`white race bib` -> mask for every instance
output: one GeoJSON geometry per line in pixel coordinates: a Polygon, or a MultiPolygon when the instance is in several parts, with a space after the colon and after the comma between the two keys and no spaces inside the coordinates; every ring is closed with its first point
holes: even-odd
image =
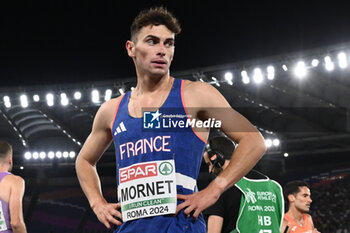
{"type": "Polygon", "coordinates": [[[8,230],[7,227],[4,214],[2,206],[2,202],[0,200],[0,231],[3,231],[8,230]]]}
{"type": "Polygon", "coordinates": [[[170,214],[174,214],[176,211],[177,202],[175,166],[174,160],[162,160],[160,161],[154,161],[135,164],[128,167],[122,168],[119,171],[119,177],[118,196],[121,204],[122,216],[124,222],[131,220],[147,217],[170,214]]]}

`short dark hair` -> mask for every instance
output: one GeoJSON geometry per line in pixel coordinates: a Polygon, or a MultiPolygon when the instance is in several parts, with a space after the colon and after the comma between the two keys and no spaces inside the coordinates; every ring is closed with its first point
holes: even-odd
{"type": "Polygon", "coordinates": [[[0,160],[1,160],[5,159],[8,155],[12,153],[12,146],[8,143],[4,141],[0,140],[0,160]]]}
{"type": "Polygon", "coordinates": [[[300,187],[308,187],[309,189],[309,185],[306,182],[298,180],[294,180],[296,181],[292,181],[288,183],[287,183],[284,189],[285,198],[288,199],[288,195],[292,194],[293,195],[295,196],[299,191],[300,193],[300,187]]]}
{"type": "Polygon", "coordinates": [[[180,33],[181,31],[181,27],[178,21],[171,12],[170,12],[164,7],[153,7],[151,8],[142,10],[135,18],[132,24],[130,30],[131,36],[130,40],[135,41],[137,35],[142,28],[149,25],[153,25],[157,26],[160,25],[164,25],[171,31],[176,35],[180,33]]]}

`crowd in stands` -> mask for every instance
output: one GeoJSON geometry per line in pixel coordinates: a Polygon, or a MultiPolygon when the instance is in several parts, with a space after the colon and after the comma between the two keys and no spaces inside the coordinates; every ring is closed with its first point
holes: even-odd
{"type": "Polygon", "coordinates": [[[313,202],[311,205],[311,214],[313,218],[315,225],[320,232],[325,233],[350,233],[350,175],[341,176],[334,177],[327,179],[322,180],[322,181],[311,186],[311,189],[313,202]]]}

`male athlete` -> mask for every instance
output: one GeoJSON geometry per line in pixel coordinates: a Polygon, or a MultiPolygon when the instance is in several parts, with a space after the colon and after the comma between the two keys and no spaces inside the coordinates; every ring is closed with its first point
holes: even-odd
{"type": "Polygon", "coordinates": [[[131,38],[126,43],[127,52],[134,62],[137,76],[137,85],[134,90],[103,104],[96,114],[91,132],[79,154],[76,163],[77,175],[83,190],[97,218],[109,229],[115,225],[119,226],[115,232],[206,232],[206,227],[201,212],[215,202],[223,192],[242,178],[259,160],[266,149],[263,137],[244,117],[232,109],[223,96],[209,84],[176,79],[170,76],[169,70],[174,54],[175,37],[181,30],[178,20],[162,6],[140,12],[131,25],[131,38]],[[204,128],[202,123],[213,119],[227,135],[239,144],[229,166],[204,190],[196,193],[196,182],[209,130],[204,128]],[[99,177],[96,170],[96,164],[113,140],[116,152],[118,195],[119,203],[107,203],[102,194],[99,177]]]}
{"type": "Polygon", "coordinates": [[[24,193],[24,181],[21,177],[13,175],[9,172],[12,170],[12,147],[7,143],[3,141],[0,141],[0,233],[27,233],[23,218],[22,207],[22,201],[24,193]]]}
{"type": "Polygon", "coordinates": [[[310,209],[311,202],[312,202],[310,189],[307,183],[302,181],[292,181],[286,184],[284,191],[285,196],[288,200],[289,206],[289,210],[284,216],[281,233],[320,233],[316,228],[315,229],[313,224],[312,217],[307,213],[310,209]]]}

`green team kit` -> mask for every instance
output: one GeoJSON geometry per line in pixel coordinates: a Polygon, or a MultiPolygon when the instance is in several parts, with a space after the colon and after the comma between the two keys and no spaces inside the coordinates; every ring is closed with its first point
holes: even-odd
{"type": "Polygon", "coordinates": [[[243,193],[240,204],[239,215],[236,224],[236,229],[231,232],[250,233],[280,233],[280,230],[284,212],[284,205],[283,192],[281,186],[276,182],[267,178],[265,179],[251,179],[244,177],[234,185],[243,193]]]}

